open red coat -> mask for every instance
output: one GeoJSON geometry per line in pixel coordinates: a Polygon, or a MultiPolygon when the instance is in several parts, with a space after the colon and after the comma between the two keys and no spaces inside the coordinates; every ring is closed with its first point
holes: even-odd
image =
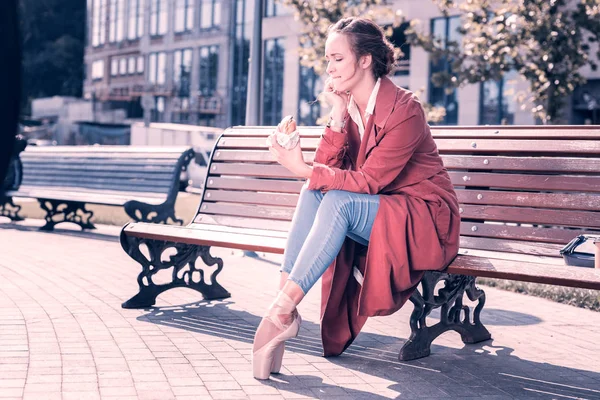
{"type": "Polygon", "coordinates": [[[339,190],[380,195],[380,205],[372,230],[368,248],[347,238],[340,252],[322,277],[321,332],[325,357],[341,354],[354,340],[369,316],[389,315],[401,308],[413,292],[426,270],[442,270],[449,264],[458,252],[460,218],[457,198],[447,172],[444,167],[418,99],[410,91],[397,87],[389,78],[382,78],[373,115],[368,122],[361,142],[357,126],[346,113],[346,129],[340,133],[326,128],[316,152],[313,172],[307,187],[312,190],[339,190]],[[359,285],[352,275],[352,266],[358,266],[364,277],[363,287],[359,285]]]}

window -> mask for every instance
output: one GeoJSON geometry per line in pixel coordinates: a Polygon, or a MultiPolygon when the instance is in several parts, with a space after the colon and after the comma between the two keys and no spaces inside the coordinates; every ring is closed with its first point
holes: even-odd
{"type": "Polygon", "coordinates": [[[200,79],[199,91],[201,95],[206,97],[213,96],[217,88],[218,72],[219,46],[214,45],[212,46],[204,46],[199,48],[200,58],[199,56],[200,79]]]}
{"type": "Polygon", "coordinates": [[[514,96],[516,92],[517,78],[519,74],[515,71],[511,71],[503,76],[499,81],[490,81],[482,82],[480,88],[480,105],[479,124],[500,124],[505,125],[514,124],[514,119],[517,106],[514,96]]]}
{"type": "Polygon", "coordinates": [[[173,67],[174,79],[174,83],[177,90],[177,97],[189,97],[190,93],[190,85],[192,62],[192,49],[182,49],[174,52],[174,62],[173,67]]]}
{"type": "Polygon", "coordinates": [[[119,61],[119,74],[122,75],[126,75],[127,73],[127,59],[125,58],[120,58],[119,61]]]}
{"type": "Polygon", "coordinates": [[[396,47],[400,48],[403,53],[402,57],[397,60],[397,65],[398,67],[394,73],[394,76],[404,76],[409,75],[410,71],[410,52],[411,50],[410,45],[407,41],[405,31],[411,24],[407,22],[402,24],[398,27],[393,29],[393,33],[390,39],[391,43],[396,47]]]}
{"type": "Polygon", "coordinates": [[[278,15],[277,13],[278,9],[278,5],[275,0],[264,0],[264,17],[273,17],[278,15]]]}
{"type": "MultiPolygon", "coordinates": [[[[445,107],[446,111],[446,115],[442,124],[456,125],[458,121],[458,108],[457,89],[447,91],[445,87],[437,87],[431,83],[431,78],[434,73],[445,71],[450,72],[450,66],[452,61],[444,58],[435,63],[430,63],[430,80],[429,101],[432,105],[445,107]]],[[[460,35],[457,30],[460,24],[460,16],[444,17],[432,19],[431,24],[431,30],[432,34],[441,39],[444,46],[447,47],[449,42],[460,40],[460,35]]]]}
{"type": "Polygon", "coordinates": [[[107,4],[107,0],[93,0],[92,33],[92,46],[97,47],[105,44],[106,40],[106,20],[107,4]]]}
{"type": "Polygon", "coordinates": [[[124,4],[125,0],[110,0],[109,15],[109,42],[113,43],[123,41],[124,8],[124,4]]]}
{"type": "Polygon", "coordinates": [[[117,76],[118,74],[118,59],[116,58],[112,58],[111,61],[111,67],[110,72],[111,76],[117,76]]]}
{"type": "Polygon", "coordinates": [[[161,96],[155,96],[154,98],[155,104],[154,108],[151,113],[151,118],[152,122],[164,122],[165,102],[165,97],[161,96]]]}
{"type": "Polygon", "coordinates": [[[128,32],[127,39],[133,40],[139,38],[143,36],[143,7],[142,0],[128,0],[129,14],[128,28],[128,32]]]}
{"type": "Polygon", "coordinates": [[[163,35],[167,32],[167,22],[168,18],[167,11],[167,0],[150,0],[151,2],[150,34],[154,36],[163,35]]]}
{"type": "Polygon", "coordinates": [[[175,17],[175,32],[179,32],[192,31],[194,24],[194,0],[176,0],[175,17]]]}
{"type": "Polygon", "coordinates": [[[102,80],[104,77],[104,61],[102,60],[97,60],[92,63],[92,70],[91,74],[92,80],[102,80]]]}
{"type": "Polygon", "coordinates": [[[287,6],[283,5],[281,1],[277,0],[264,0],[264,8],[263,6],[264,13],[263,17],[267,18],[270,17],[289,15],[293,14],[292,10],[287,6]]]}
{"type": "Polygon", "coordinates": [[[136,59],[134,56],[130,56],[132,57],[129,57],[127,62],[128,64],[127,69],[127,73],[130,75],[132,75],[136,73],[136,59]]]}
{"type": "MultiPolygon", "coordinates": [[[[93,28],[93,18],[92,20],[93,12],[93,0],[86,0],[86,22],[85,45],[87,46],[91,45],[92,32],[93,28]]],[[[84,70],[85,72],[85,67],[84,70]]]]}
{"type": "Polygon", "coordinates": [[[219,25],[221,17],[221,5],[219,0],[202,0],[201,13],[201,20],[200,29],[208,29],[219,25]]]}
{"type": "Polygon", "coordinates": [[[142,56],[138,56],[137,58],[136,73],[141,74],[144,72],[144,57],[142,56]]]}
{"type": "Polygon", "coordinates": [[[282,39],[271,39],[264,42],[264,65],[263,88],[263,107],[262,124],[267,125],[277,125],[281,119],[282,110],[284,63],[284,49],[282,43],[282,39]]]}
{"type": "Polygon", "coordinates": [[[166,80],[166,52],[160,52],[158,53],[151,53],[149,56],[149,71],[148,82],[156,84],[165,84],[166,80]]]}
{"type": "Polygon", "coordinates": [[[300,71],[299,104],[298,121],[300,125],[315,125],[317,120],[320,116],[321,109],[320,104],[317,100],[317,96],[323,89],[321,81],[313,69],[300,65],[300,71]]]}

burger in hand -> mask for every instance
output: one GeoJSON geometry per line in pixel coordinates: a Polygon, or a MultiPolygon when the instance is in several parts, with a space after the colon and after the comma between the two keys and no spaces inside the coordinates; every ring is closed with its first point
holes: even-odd
{"type": "Polygon", "coordinates": [[[267,145],[271,147],[271,139],[272,137],[276,139],[279,145],[288,150],[292,149],[298,145],[299,141],[299,134],[296,123],[293,116],[289,115],[284,117],[277,127],[273,135],[269,136],[267,139],[267,145]]]}

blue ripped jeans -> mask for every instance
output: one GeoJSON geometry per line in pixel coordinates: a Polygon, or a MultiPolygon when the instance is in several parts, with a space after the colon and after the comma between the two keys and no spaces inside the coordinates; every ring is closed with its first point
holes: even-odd
{"type": "Polygon", "coordinates": [[[320,191],[308,190],[304,187],[301,192],[293,218],[285,250],[281,271],[290,274],[288,279],[298,284],[305,294],[309,291],[337,256],[346,237],[350,238],[364,245],[368,244],[372,228],[379,206],[379,196],[334,190],[328,192],[324,194],[320,191]]]}

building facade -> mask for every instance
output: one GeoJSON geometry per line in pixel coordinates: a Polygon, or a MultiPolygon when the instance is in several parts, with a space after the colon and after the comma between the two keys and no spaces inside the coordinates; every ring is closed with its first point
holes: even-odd
{"type": "MultiPolygon", "coordinates": [[[[171,122],[202,125],[222,128],[245,123],[249,54],[255,0],[88,0],[85,94],[98,107],[104,109],[124,108],[129,118],[143,118],[145,113],[152,122],[171,122]]],[[[422,101],[446,107],[445,124],[475,125],[482,124],[534,124],[534,119],[529,110],[522,110],[512,96],[516,91],[527,91],[528,84],[515,74],[509,74],[501,81],[471,85],[449,92],[430,83],[432,73],[448,67],[447,63],[432,64],[426,52],[419,48],[412,48],[403,42],[406,24],[395,30],[392,39],[406,53],[392,79],[399,85],[419,93],[422,101]]],[[[275,125],[284,115],[293,114],[303,125],[313,125],[322,112],[316,98],[324,81],[310,69],[300,65],[298,56],[299,28],[292,11],[271,0],[263,0],[264,4],[263,26],[263,52],[261,125],[275,125]]],[[[424,29],[432,31],[446,41],[456,39],[459,17],[443,17],[434,3],[418,0],[395,0],[393,7],[401,10],[408,20],[418,19],[424,29]]],[[[588,88],[582,88],[575,92],[566,117],[572,123],[599,123],[600,111],[589,105],[600,93],[600,73],[586,69],[583,74],[589,79],[588,88]]]]}

